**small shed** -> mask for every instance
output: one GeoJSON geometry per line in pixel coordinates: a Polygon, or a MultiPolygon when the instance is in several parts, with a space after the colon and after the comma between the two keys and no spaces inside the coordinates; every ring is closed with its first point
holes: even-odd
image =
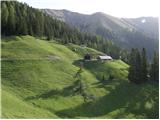
{"type": "Polygon", "coordinates": [[[98,56],[97,59],[102,60],[112,60],[112,57],[107,55],[102,55],[104,56],[98,56]]]}
{"type": "Polygon", "coordinates": [[[93,57],[89,54],[87,54],[84,56],[84,60],[91,60],[92,58],[93,57]]]}

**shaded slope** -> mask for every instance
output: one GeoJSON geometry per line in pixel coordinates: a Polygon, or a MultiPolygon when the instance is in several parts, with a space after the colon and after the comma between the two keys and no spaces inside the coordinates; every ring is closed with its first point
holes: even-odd
{"type": "MultiPolygon", "coordinates": [[[[156,109],[158,109],[157,103],[151,98],[158,98],[151,92],[157,91],[157,88],[152,89],[152,85],[148,85],[146,84],[141,86],[137,86],[133,84],[128,84],[127,82],[122,84],[121,83],[116,85],[112,83],[112,84],[105,85],[105,87],[108,92],[108,94],[107,95],[102,97],[95,102],[93,103],[85,103],[76,107],[72,109],[68,109],[60,111],[56,114],[66,117],[67,116],[73,118],[77,118],[82,117],[87,118],[85,117],[98,118],[107,118],[111,119],[113,118],[117,119],[122,118],[129,118],[127,119],[136,118],[158,118],[158,112],[156,112],[156,109]],[[147,95],[151,94],[150,95],[150,96],[147,95]]],[[[101,87],[99,86],[98,86],[96,87],[101,87]]]]}

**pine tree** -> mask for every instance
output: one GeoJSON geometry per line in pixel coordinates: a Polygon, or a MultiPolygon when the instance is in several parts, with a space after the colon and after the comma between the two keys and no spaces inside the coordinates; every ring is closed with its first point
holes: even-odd
{"type": "Polygon", "coordinates": [[[5,34],[5,32],[4,33],[3,30],[4,31],[5,31],[6,31],[6,27],[8,22],[8,18],[9,14],[8,9],[5,2],[2,2],[1,5],[1,19],[2,17],[1,22],[2,28],[3,31],[1,31],[3,32],[3,33],[1,34],[5,34]]]}
{"type": "Polygon", "coordinates": [[[47,36],[47,40],[51,40],[52,39],[50,31],[47,31],[46,36],[47,36]]]}
{"type": "Polygon", "coordinates": [[[156,81],[159,82],[159,59],[158,54],[154,53],[154,57],[151,65],[150,72],[150,77],[152,81],[156,81]]]}
{"type": "Polygon", "coordinates": [[[138,83],[142,83],[142,73],[141,75],[142,71],[142,65],[141,67],[142,64],[141,57],[140,53],[138,49],[136,49],[135,63],[135,74],[136,72],[135,76],[136,78],[135,79],[135,83],[140,84],[138,83]]]}
{"type": "Polygon", "coordinates": [[[35,17],[34,21],[34,25],[35,29],[34,29],[36,37],[37,36],[41,36],[41,26],[39,25],[41,25],[40,21],[41,23],[40,19],[41,19],[39,14],[40,13],[36,11],[35,14],[36,17],[35,17]]]}
{"type": "Polygon", "coordinates": [[[136,68],[135,63],[136,65],[135,60],[135,49],[132,48],[129,59],[129,66],[130,64],[129,71],[128,78],[131,82],[135,82],[136,78],[136,68]]]}
{"type": "Polygon", "coordinates": [[[9,35],[11,35],[15,33],[16,20],[15,17],[15,10],[13,5],[11,4],[9,4],[8,9],[9,13],[8,20],[8,29],[7,30],[9,35]]]}
{"type": "Polygon", "coordinates": [[[129,70],[128,78],[130,81],[135,83],[138,84],[143,82],[142,79],[142,63],[141,56],[138,49],[132,49],[131,52],[129,62],[130,67],[129,70]]]}
{"type": "Polygon", "coordinates": [[[74,92],[81,95],[85,92],[85,86],[83,82],[82,81],[82,75],[81,75],[83,71],[81,66],[80,68],[77,72],[74,77],[75,78],[77,82],[76,81],[76,85],[74,89],[74,92]]]}
{"type": "Polygon", "coordinates": [[[148,63],[147,62],[146,51],[144,47],[142,50],[142,66],[141,64],[142,69],[141,74],[141,78],[143,82],[147,81],[148,78],[147,77],[148,72],[147,69],[148,69],[147,65],[148,63]]]}

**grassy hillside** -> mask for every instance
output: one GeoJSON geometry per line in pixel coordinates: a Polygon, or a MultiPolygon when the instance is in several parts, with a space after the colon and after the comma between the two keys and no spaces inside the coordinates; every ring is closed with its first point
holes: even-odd
{"type": "Polygon", "coordinates": [[[43,41],[30,36],[19,36],[15,37],[10,37],[2,38],[1,47],[2,45],[2,59],[1,63],[2,75],[2,118],[158,118],[158,86],[154,83],[146,83],[142,85],[135,85],[127,81],[128,65],[120,60],[116,60],[103,62],[97,61],[90,61],[84,62],[82,75],[83,83],[87,86],[86,91],[90,94],[94,95],[95,99],[84,103],[83,97],[80,95],[74,94],[73,89],[76,81],[74,77],[78,70],[84,54],[89,52],[90,53],[99,54],[101,53],[90,48],[69,44],[65,46],[59,44],[54,41],[43,41]],[[108,79],[110,75],[114,76],[112,80],[108,79]]]}

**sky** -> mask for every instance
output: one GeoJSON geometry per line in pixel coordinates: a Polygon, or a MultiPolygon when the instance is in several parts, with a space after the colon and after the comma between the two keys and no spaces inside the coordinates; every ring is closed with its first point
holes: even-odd
{"type": "Polygon", "coordinates": [[[75,12],[77,12],[85,14],[91,14],[97,12],[103,12],[110,15],[117,17],[133,18],[140,17],[148,16],[157,17],[159,16],[160,6],[159,8],[160,2],[160,0],[17,0],[21,2],[25,2],[29,5],[35,8],[41,8],[60,9],[66,9],[75,12]]]}

